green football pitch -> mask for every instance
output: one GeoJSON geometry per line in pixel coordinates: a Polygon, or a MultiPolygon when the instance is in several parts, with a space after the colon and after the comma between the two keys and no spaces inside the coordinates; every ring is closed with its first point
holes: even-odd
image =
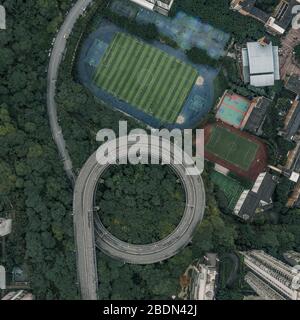
{"type": "Polygon", "coordinates": [[[95,84],[116,97],[132,105],[146,113],[151,115],[163,122],[170,123],[175,123],[188,96],[198,76],[198,72],[191,66],[166,53],[139,40],[123,33],[117,33],[111,44],[107,49],[95,72],[93,80],[95,84]]]}
{"type": "Polygon", "coordinates": [[[224,194],[228,202],[228,208],[229,210],[233,210],[242,193],[244,189],[240,183],[232,178],[215,171],[213,171],[210,176],[214,184],[217,185],[224,194]]]}
{"type": "Polygon", "coordinates": [[[256,156],[259,146],[257,143],[235,133],[230,131],[229,129],[218,126],[212,127],[212,131],[207,144],[206,143],[205,149],[209,152],[222,159],[238,167],[243,170],[247,171],[250,167],[256,156]]]}

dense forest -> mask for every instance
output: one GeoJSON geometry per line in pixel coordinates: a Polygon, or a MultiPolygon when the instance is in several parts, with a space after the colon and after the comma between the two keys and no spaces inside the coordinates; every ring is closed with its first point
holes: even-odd
{"type": "Polygon", "coordinates": [[[266,12],[271,13],[272,13],[278,4],[278,0],[257,0],[255,6],[256,4],[256,7],[266,12]]]}
{"type": "MultiPolygon", "coordinates": [[[[13,266],[26,264],[29,272],[31,286],[36,297],[42,299],[75,299],[79,297],[76,275],[75,248],[73,238],[72,203],[72,189],[63,171],[63,166],[53,142],[48,122],[46,106],[46,73],[51,42],[71,5],[71,0],[33,1],[7,0],[2,2],[7,11],[7,30],[0,33],[0,215],[13,217],[13,233],[7,238],[5,263],[9,271],[13,266]]],[[[193,260],[200,257],[207,251],[215,251],[221,255],[238,250],[246,250],[252,248],[262,248],[277,256],[286,249],[300,249],[300,213],[298,209],[287,210],[284,206],[290,186],[283,182],[276,191],[274,211],[258,218],[253,225],[243,223],[219,209],[215,197],[216,191],[209,178],[211,168],[208,164],[203,177],[206,185],[207,205],[204,221],[198,228],[192,243],[174,258],[160,264],[145,266],[134,266],[115,261],[98,251],[98,264],[100,284],[99,298],[104,299],[144,299],[169,298],[179,292],[179,277],[193,260]]],[[[81,42],[101,17],[99,7],[107,1],[97,0],[84,18],[79,20],[69,41],[67,54],[61,67],[58,88],[59,117],[71,156],[77,173],[88,157],[98,147],[94,136],[102,128],[117,128],[119,119],[127,119],[124,115],[98,101],[77,82],[75,53],[81,42]]],[[[258,38],[263,31],[263,25],[229,10],[227,0],[188,0],[175,2],[177,7],[199,17],[232,34],[241,42],[247,38],[258,38]]],[[[239,287],[232,290],[223,289],[219,298],[243,298],[239,287]]],[[[131,184],[135,173],[131,172],[124,184],[131,184]]],[[[131,118],[128,127],[142,127],[131,118]]],[[[175,198],[177,190],[174,185],[170,191],[175,198]]],[[[157,187],[153,199],[162,190],[157,187]]]]}
{"type": "Polygon", "coordinates": [[[71,4],[70,0],[42,1],[32,1],[11,0],[2,2],[7,12],[7,30],[0,32],[0,169],[0,216],[11,216],[13,220],[13,233],[7,238],[6,247],[6,267],[10,273],[12,266],[26,264],[30,275],[31,286],[35,295],[39,298],[54,299],[64,298],[69,299],[79,297],[76,285],[76,271],[71,210],[72,200],[72,191],[64,174],[62,165],[53,142],[48,123],[46,105],[46,73],[48,61],[48,53],[53,38],[71,4]]]}
{"type": "Polygon", "coordinates": [[[294,50],[295,52],[295,56],[296,60],[300,65],[300,45],[297,45],[294,50]]]}
{"type": "Polygon", "coordinates": [[[166,166],[162,167],[158,165],[154,166],[140,165],[135,166],[129,165],[114,166],[109,169],[102,178],[104,183],[99,184],[96,204],[99,208],[99,212],[100,218],[106,228],[115,236],[123,241],[135,244],[148,244],[161,240],[173,232],[182,218],[185,207],[185,194],[179,178],[166,166]]]}

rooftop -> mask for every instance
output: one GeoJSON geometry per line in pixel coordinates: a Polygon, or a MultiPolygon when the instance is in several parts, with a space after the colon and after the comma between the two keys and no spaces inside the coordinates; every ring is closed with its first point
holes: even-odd
{"type": "Polygon", "coordinates": [[[298,265],[300,264],[300,253],[299,253],[295,251],[292,250],[285,252],[283,255],[285,259],[289,264],[293,266],[298,265]]]}
{"type": "Polygon", "coordinates": [[[3,237],[11,233],[12,225],[12,220],[10,219],[6,219],[0,218],[0,237],[3,237]]]}
{"type": "Polygon", "coordinates": [[[264,11],[256,6],[258,0],[233,0],[231,4],[231,8],[238,11],[243,14],[247,13],[249,15],[263,23],[264,23],[268,31],[273,34],[283,34],[290,25],[294,16],[293,9],[296,5],[299,5],[299,0],[278,0],[278,4],[271,14],[264,11]]]}
{"type": "Polygon", "coordinates": [[[159,2],[161,2],[169,5],[170,3],[174,1],[175,0],[158,0],[157,2],[161,1],[159,2]]]}
{"type": "Polygon", "coordinates": [[[0,265],[0,288],[1,290],[5,290],[6,288],[6,271],[4,266],[0,265]]]}
{"type": "Polygon", "coordinates": [[[205,262],[200,264],[200,260],[194,267],[192,277],[193,281],[192,281],[189,289],[190,291],[190,298],[194,300],[215,300],[215,295],[217,279],[218,271],[218,259],[217,254],[211,253],[207,253],[205,257],[205,262]]]}
{"type": "Polygon", "coordinates": [[[250,74],[253,74],[272,73],[274,72],[275,65],[274,61],[273,52],[274,48],[271,43],[268,45],[261,45],[260,43],[256,42],[248,42],[247,45],[248,54],[249,62],[250,74]]]}
{"type": "Polygon", "coordinates": [[[274,85],[275,80],[280,80],[279,64],[279,60],[278,47],[272,45],[272,43],[262,45],[261,43],[257,42],[247,42],[247,48],[244,48],[242,52],[242,56],[244,76],[244,80],[245,82],[257,87],[270,86],[274,85]]]}
{"type": "Polygon", "coordinates": [[[6,28],[6,14],[4,6],[0,5],[0,30],[5,30],[6,28]]]}
{"type": "Polygon", "coordinates": [[[257,99],[256,104],[252,110],[248,119],[244,127],[244,130],[246,130],[254,134],[259,135],[261,134],[261,129],[267,114],[268,108],[272,101],[264,97],[260,97],[258,98],[257,99]]]}
{"type": "Polygon", "coordinates": [[[277,177],[269,173],[265,172],[259,175],[252,189],[250,190],[245,190],[238,201],[234,210],[234,214],[245,220],[251,220],[257,212],[259,210],[263,211],[268,208],[272,205],[272,196],[275,190],[278,181],[277,177]]]}
{"type": "Polygon", "coordinates": [[[151,2],[146,0],[130,0],[133,2],[149,10],[153,10],[154,8],[154,3],[151,2]]]}
{"type": "Polygon", "coordinates": [[[20,291],[14,291],[10,292],[1,299],[3,300],[33,300],[34,298],[32,294],[28,292],[23,290],[18,290],[20,291]]]}
{"type": "Polygon", "coordinates": [[[298,75],[294,74],[296,75],[291,75],[287,81],[285,87],[290,91],[298,95],[300,95],[300,75],[298,75]]]}
{"type": "Polygon", "coordinates": [[[231,8],[237,9],[237,7],[239,11],[240,8],[254,17],[264,23],[266,23],[269,17],[269,16],[267,13],[255,6],[256,4],[256,0],[233,0],[231,6],[233,7],[231,8]]]}
{"type": "Polygon", "coordinates": [[[294,102],[295,106],[295,110],[292,116],[284,133],[285,133],[285,138],[291,140],[299,130],[300,126],[300,101],[296,100],[294,102]]]}
{"type": "Polygon", "coordinates": [[[167,11],[170,10],[173,4],[174,0],[129,0],[147,9],[152,11],[155,10],[165,14],[167,14],[167,11]],[[162,12],[160,11],[163,10],[162,12]]]}
{"type": "Polygon", "coordinates": [[[291,23],[294,16],[293,9],[295,6],[300,4],[299,0],[283,0],[285,1],[280,1],[273,15],[277,24],[281,27],[286,30],[289,26],[291,23]]]}

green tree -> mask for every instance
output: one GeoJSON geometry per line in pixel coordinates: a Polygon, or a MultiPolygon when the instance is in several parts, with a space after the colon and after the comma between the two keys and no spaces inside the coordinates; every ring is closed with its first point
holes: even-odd
{"type": "Polygon", "coordinates": [[[294,49],[296,61],[300,64],[300,45],[297,45],[294,49]]]}

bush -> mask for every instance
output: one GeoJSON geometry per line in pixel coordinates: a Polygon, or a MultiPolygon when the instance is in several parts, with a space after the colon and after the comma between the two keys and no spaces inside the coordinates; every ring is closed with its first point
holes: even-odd
{"type": "Polygon", "coordinates": [[[173,12],[181,10],[186,12],[188,14],[199,17],[203,21],[213,25],[213,26],[233,35],[237,42],[244,44],[248,40],[256,40],[263,36],[266,32],[263,24],[250,17],[246,17],[230,9],[229,0],[190,0],[188,1],[175,1],[173,12]]]}
{"type": "Polygon", "coordinates": [[[186,52],[187,56],[190,60],[192,62],[196,64],[199,64],[208,65],[216,68],[218,61],[210,57],[207,53],[207,52],[201,49],[194,47],[186,52]]]}
{"type": "Polygon", "coordinates": [[[158,39],[159,35],[159,33],[154,23],[148,24],[140,24],[135,21],[136,20],[126,18],[115,13],[107,9],[104,14],[104,17],[121,28],[125,29],[129,32],[145,40],[151,40],[158,39]]]}

